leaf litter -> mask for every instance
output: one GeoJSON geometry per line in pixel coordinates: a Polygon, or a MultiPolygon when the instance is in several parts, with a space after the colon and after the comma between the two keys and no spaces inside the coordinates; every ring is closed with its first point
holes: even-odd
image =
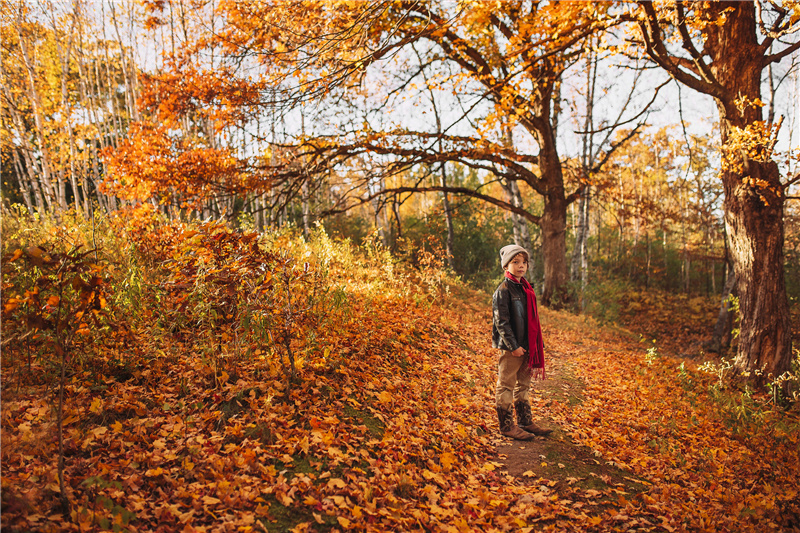
{"type": "Polygon", "coordinates": [[[800,531],[798,425],[772,424],[748,432],[719,404],[714,378],[668,357],[647,357],[643,344],[621,332],[566,313],[542,310],[549,378],[535,385],[532,402],[535,417],[556,430],[551,437],[522,444],[499,436],[494,410],[495,353],[489,346],[489,297],[455,285],[441,286],[426,293],[410,290],[425,272],[400,274],[376,287],[362,271],[331,268],[330,280],[337,279],[347,293],[348,307],[316,331],[313,346],[294,336],[291,344],[298,357],[298,379],[288,382],[280,367],[226,349],[217,361],[201,358],[189,329],[151,339],[138,330],[140,360],[106,373],[75,372],[67,388],[64,450],[71,514],[54,513],[57,494],[52,399],[31,384],[12,392],[4,373],[2,416],[2,471],[3,525],[10,531],[443,531],[800,531]]]}

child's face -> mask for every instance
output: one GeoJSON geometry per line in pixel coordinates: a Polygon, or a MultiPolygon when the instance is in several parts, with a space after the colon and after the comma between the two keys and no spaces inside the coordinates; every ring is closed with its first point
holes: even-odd
{"type": "Polygon", "coordinates": [[[524,254],[519,253],[506,265],[506,270],[514,276],[514,277],[519,278],[523,277],[527,271],[528,266],[528,262],[524,254]]]}

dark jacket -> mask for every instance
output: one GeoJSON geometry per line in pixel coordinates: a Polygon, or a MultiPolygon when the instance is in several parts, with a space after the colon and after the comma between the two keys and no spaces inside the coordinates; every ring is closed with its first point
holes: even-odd
{"type": "Polygon", "coordinates": [[[506,278],[500,283],[493,296],[493,312],[492,347],[513,352],[521,345],[527,352],[528,348],[527,331],[527,300],[522,284],[506,278]]]}

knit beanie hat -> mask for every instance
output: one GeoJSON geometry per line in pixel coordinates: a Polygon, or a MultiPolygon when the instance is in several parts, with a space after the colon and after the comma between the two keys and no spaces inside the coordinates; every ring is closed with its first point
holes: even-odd
{"type": "Polygon", "coordinates": [[[530,262],[530,257],[528,252],[522,247],[515,244],[507,245],[500,249],[500,258],[501,266],[504,270],[508,264],[517,254],[522,253],[524,254],[527,261],[530,262]]]}

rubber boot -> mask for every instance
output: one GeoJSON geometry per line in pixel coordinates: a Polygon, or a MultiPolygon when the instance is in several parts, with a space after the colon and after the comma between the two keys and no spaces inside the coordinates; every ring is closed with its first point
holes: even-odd
{"type": "Polygon", "coordinates": [[[524,400],[521,400],[514,403],[516,413],[518,426],[527,432],[537,436],[548,436],[553,430],[540,427],[533,422],[531,407],[528,401],[524,400]]]}
{"type": "Polygon", "coordinates": [[[535,436],[527,432],[515,425],[513,421],[513,415],[512,411],[496,407],[497,411],[501,434],[514,439],[524,441],[531,441],[535,436]]]}

